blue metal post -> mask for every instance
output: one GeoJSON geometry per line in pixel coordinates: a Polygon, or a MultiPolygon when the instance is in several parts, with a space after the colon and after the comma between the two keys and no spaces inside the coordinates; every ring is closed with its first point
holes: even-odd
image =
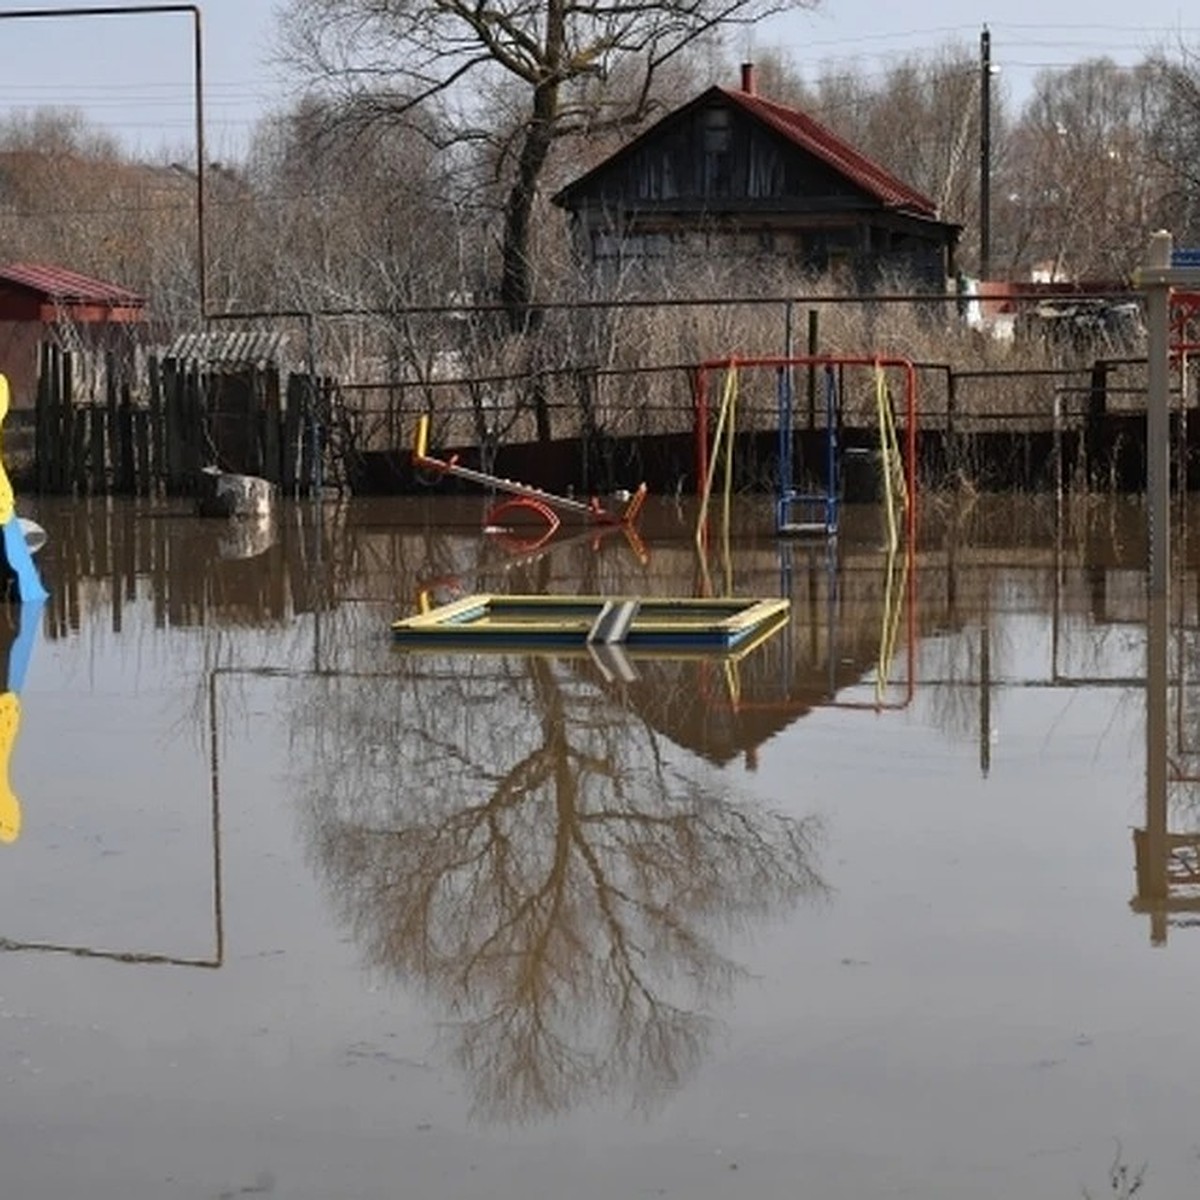
{"type": "Polygon", "coordinates": [[[793,470],[794,433],[792,426],[792,383],[790,370],[779,369],[777,376],[778,420],[778,473],[776,523],[777,529],[787,522],[788,508],[794,485],[793,470]]]}
{"type": "Polygon", "coordinates": [[[838,489],[837,450],[838,445],[836,404],[837,394],[835,378],[832,366],[826,366],[826,500],[825,525],[827,533],[835,533],[838,527],[838,489]]]}

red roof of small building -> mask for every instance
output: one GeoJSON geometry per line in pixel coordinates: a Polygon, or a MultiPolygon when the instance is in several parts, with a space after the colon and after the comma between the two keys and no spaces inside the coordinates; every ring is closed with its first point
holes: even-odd
{"type": "Polygon", "coordinates": [[[906,209],[926,217],[937,218],[937,206],[931,199],[906,184],[805,113],[767,99],[755,93],[718,86],[718,91],[740,108],[770,126],[799,148],[824,161],[887,206],[906,209]]]}
{"type": "Polygon", "coordinates": [[[9,284],[34,291],[57,303],[95,305],[126,308],[143,306],[146,300],[136,292],[118,285],[95,279],[69,269],[53,265],[33,263],[0,264],[0,285],[9,284]]]}

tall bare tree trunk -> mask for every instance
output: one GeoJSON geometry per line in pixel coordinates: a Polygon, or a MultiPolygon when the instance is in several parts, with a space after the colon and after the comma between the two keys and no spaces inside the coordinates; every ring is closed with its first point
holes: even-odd
{"type": "MultiPolygon", "coordinates": [[[[547,0],[545,59],[546,74],[533,89],[531,117],[521,147],[516,175],[506,204],[502,258],[501,299],[512,331],[516,333],[530,329],[532,292],[530,242],[531,221],[539,181],[554,138],[561,82],[560,68],[565,41],[564,0],[547,0]]],[[[533,398],[538,442],[550,442],[552,434],[544,381],[538,379],[533,398]]]]}

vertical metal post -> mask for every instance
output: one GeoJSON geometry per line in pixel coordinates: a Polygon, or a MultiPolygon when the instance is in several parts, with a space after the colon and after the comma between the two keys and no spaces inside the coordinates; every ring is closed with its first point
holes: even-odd
{"type": "Polygon", "coordinates": [[[980,170],[979,217],[980,240],[979,259],[980,278],[985,280],[990,277],[991,239],[990,218],[991,168],[991,40],[989,29],[984,25],[980,40],[980,170]]]}
{"type": "Polygon", "coordinates": [[[1142,284],[1146,292],[1149,330],[1146,444],[1147,462],[1146,476],[1149,543],[1148,584],[1150,597],[1166,597],[1168,593],[1169,525],[1169,437],[1168,433],[1169,369],[1168,318],[1172,240],[1170,232],[1160,231],[1152,235],[1145,268],[1151,276],[1142,284]]]}
{"type": "Polygon", "coordinates": [[[1061,390],[1056,388],[1053,397],[1053,444],[1056,517],[1056,526],[1061,528],[1064,482],[1062,432],[1062,412],[1063,398],[1061,390]]]}
{"type": "Polygon", "coordinates": [[[777,412],[778,416],[777,459],[778,480],[776,494],[776,530],[780,530],[787,521],[791,496],[794,490],[794,474],[793,451],[794,444],[792,375],[790,365],[777,371],[777,412]]]}
{"type": "Polygon", "coordinates": [[[305,315],[305,329],[308,378],[306,419],[308,436],[311,440],[312,463],[310,485],[314,496],[319,500],[324,485],[322,460],[323,456],[321,417],[319,406],[314,315],[310,312],[305,315]]]}
{"type": "Polygon", "coordinates": [[[204,124],[202,16],[200,6],[194,3],[146,3],[23,9],[0,12],[0,20],[65,18],[78,19],[106,16],[144,16],[148,14],[186,14],[191,16],[193,25],[193,83],[196,151],[197,159],[196,192],[196,241],[199,315],[202,321],[208,316],[206,225],[205,215],[206,159],[204,124]]]}
{"type": "Polygon", "coordinates": [[[785,336],[784,357],[787,363],[786,367],[780,369],[777,380],[779,418],[777,467],[779,474],[776,496],[776,529],[781,529],[787,518],[787,494],[793,489],[793,468],[792,464],[794,440],[793,409],[795,397],[796,369],[792,360],[795,356],[795,301],[788,299],[785,311],[785,336]]]}
{"type": "Polygon", "coordinates": [[[826,409],[826,471],[825,534],[836,533],[838,525],[838,495],[839,491],[838,470],[838,431],[837,396],[833,368],[827,365],[825,369],[826,409]]]}
{"type": "Polygon", "coordinates": [[[1149,552],[1146,696],[1146,829],[1134,834],[1138,876],[1138,900],[1151,913],[1151,940],[1158,945],[1166,939],[1168,888],[1166,868],[1169,839],[1167,828],[1167,695],[1170,525],[1169,437],[1170,353],[1169,311],[1171,286],[1196,287],[1199,264],[1196,251],[1184,251],[1176,264],[1170,232],[1160,231],[1152,235],[1144,266],[1137,273],[1137,285],[1147,294],[1148,360],[1146,436],[1147,452],[1146,474],[1149,552]]]}
{"type": "MultiPolygon", "coordinates": [[[[809,358],[817,357],[819,349],[819,309],[808,309],[807,339],[807,354],[809,358]]],[[[816,381],[815,366],[810,363],[808,367],[807,380],[808,426],[810,431],[815,428],[816,414],[816,381]]]]}
{"type": "Polygon", "coordinates": [[[1168,612],[1166,596],[1151,596],[1147,633],[1146,720],[1146,796],[1145,827],[1141,837],[1135,832],[1135,863],[1137,870],[1138,897],[1150,912],[1152,944],[1164,945],[1167,935],[1167,904],[1169,893],[1167,869],[1169,840],[1167,807],[1168,789],[1167,766],[1168,732],[1167,692],[1168,636],[1168,612]]]}
{"type": "Polygon", "coordinates": [[[991,579],[987,576],[985,582],[983,605],[981,616],[979,657],[980,665],[979,729],[979,751],[981,776],[986,779],[990,775],[992,729],[991,706],[991,685],[990,590],[991,579]]]}
{"type": "Polygon", "coordinates": [[[695,484],[695,495],[702,496],[706,488],[708,475],[708,447],[707,443],[709,422],[708,411],[708,369],[704,365],[693,372],[694,447],[696,479],[695,484]]]}
{"type": "Polygon", "coordinates": [[[193,70],[195,133],[197,161],[196,194],[196,211],[197,217],[196,238],[199,316],[203,323],[208,317],[206,210],[206,157],[203,85],[203,42],[201,9],[194,5],[191,9],[193,20],[193,70]]]}

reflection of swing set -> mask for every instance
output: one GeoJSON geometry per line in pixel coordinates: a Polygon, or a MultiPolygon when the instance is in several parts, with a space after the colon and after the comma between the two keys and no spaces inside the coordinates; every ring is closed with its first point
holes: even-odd
{"type": "Polygon", "coordinates": [[[516,549],[521,552],[537,549],[552,537],[559,528],[562,516],[571,515],[597,526],[634,526],[645,501],[647,489],[643,482],[633,494],[620,514],[609,510],[595,496],[586,501],[571,497],[558,495],[531,485],[460,465],[455,455],[443,460],[428,452],[429,416],[418,417],[412,453],[414,467],[476,483],[484,487],[508,494],[507,498],[492,507],[485,516],[485,526],[491,530],[505,530],[502,521],[517,513],[531,514],[544,522],[544,531],[536,538],[519,540],[516,549]]]}
{"type": "MultiPolygon", "coordinates": [[[[726,593],[733,591],[729,548],[740,371],[757,368],[775,370],[778,425],[775,531],[780,538],[781,594],[793,599],[793,544],[795,537],[823,537],[826,572],[827,696],[821,706],[881,710],[906,707],[912,699],[915,680],[916,614],[915,530],[916,502],[916,418],[915,369],[909,360],[877,357],[809,356],[732,359],[702,364],[694,391],[696,466],[702,492],[695,534],[706,592],[712,592],[707,563],[709,509],[719,469],[722,473],[721,542],[726,563],[726,593]],[[872,369],[886,532],[884,595],[872,700],[838,700],[836,632],[838,617],[838,535],[841,505],[839,374],[844,367],[863,367],[872,369]],[[796,367],[821,368],[824,399],[823,477],[818,488],[797,483],[792,375],[796,367]],[[901,371],[904,385],[904,446],[900,443],[887,376],[888,369],[901,371]],[[888,699],[901,623],[906,629],[906,669],[900,696],[888,699]],[[719,371],[723,376],[715,429],[709,441],[709,377],[719,371]]],[[[724,663],[725,685],[732,710],[802,710],[813,706],[811,697],[797,698],[788,694],[794,671],[792,640],[784,639],[780,668],[784,695],[779,699],[752,701],[744,699],[737,663],[724,663]]]]}
{"type": "MultiPolygon", "coordinates": [[[[814,702],[812,694],[794,695],[790,692],[795,683],[795,641],[787,636],[777,642],[779,691],[774,699],[745,699],[738,661],[723,662],[725,698],[717,694],[706,675],[701,681],[709,706],[740,712],[767,711],[805,711],[815,706],[880,712],[906,708],[913,700],[916,676],[916,574],[912,567],[912,550],[887,551],[884,566],[884,589],[878,645],[871,698],[844,698],[854,687],[838,680],[839,582],[837,548],[832,541],[821,547],[808,546],[809,558],[824,557],[824,564],[810,571],[810,627],[814,634],[823,625],[826,633],[824,697],[814,702]],[[904,629],[904,669],[901,679],[892,679],[902,625],[904,629]],[[818,613],[820,576],[824,577],[824,615],[818,613]]],[[[779,546],[781,593],[791,599],[793,611],[803,611],[795,596],[794,555],[798,548],[790,539],[779,546]]]]}

